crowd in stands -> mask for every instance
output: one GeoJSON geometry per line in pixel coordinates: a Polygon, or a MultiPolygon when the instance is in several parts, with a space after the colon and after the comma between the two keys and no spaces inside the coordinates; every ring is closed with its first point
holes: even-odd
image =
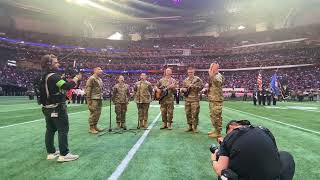
{"type": "MultiPolygon", "coordinates": [[[[266,70],[260,71],[263,77],[263,81],[266,88],[269,86],[271,79],[272,75],[276,73],[280,82],[286,83],[289,89],[295,90],[316,89],[320,89],[320,66],[314,66],[308,67],[293,68],[273,70],[266,70]]],[[[40,71],[32,70],[23,70],[19,68],[7,66],[0,66],[0,78],[1,84],[15,85],[20,87],[24,87],[32,91],[34,80],[40,75],[40,71]]],[[[259,71],[257,70],[252,70],[248,71],[228,71],[222,72],[225,78],[224,87],[229,88],[244,88],[251,91],[256,87],[257,78],[259,71]]],[[[117,76],[121,74],[112,73],[108,77],[106,73],[102,78],[104,85],[104,93],[107,94],[109,93],[109,89],[116,83],[117,76]]],[[[126,83],[128,83],[132,87],[135,82],[139,80],[139,73],[121,73],[124,75],[126,83]]],[[[149,81],[154,84],[162,77],[162,73],[148,73],[149,81]]],[[[179,82],[181,87],[183,81],[187,76],[186,72],[182,72],[178,74],[175,72],[174,76],[179,82]]],[[[207,72],[196,72],[196,75],[200,77],[207,84],[209,76],[207,72]]],[[[84,88],[86,80],[90,75],[90,73],[84,73],[84,79],[81,84],[80,88],[84,88]]]]}
{"type": "MultiPolygon", "coordinates": [[[[285,80],[289,88],[294,90],[309,89],[316,89],[320,88],[320,46],[297,46],[294,48],[281,48],[274,50],[267,51],[260,47],[251,52],[245,51],[243,53],[218,55],[220,54],[205,55],[193,54],[186,56],[178,55],[169,51],[166,56],[157,55],[145,57],[133,53],[142,49],[153,48],[154,44],[159,44],[159,48],[163,45],[167,47],[172,46],[173,48],[184,48],[187,44],[194,48],[213,49],[216,47],[222,49],[231,45],[229,41],[223,42],[219,39],[197,38],[178,39],[145,41],[137,42],[128,42],[122,41],[117,43],[126,43],[128,52],[124,52],[121,57],[110,56],[110,51],[87,51],[80,49],[49,47],[42,47],[27,45],[22,42],[18,43],[14,43],[0,40],[0,64],[0,79],[1,85],[10,85],[32,89],[33,80],[41,74],[38,68],[40,57],[45,54],[54,54],[58,56],[63,67],[70,66],[75,62],[77,66],[82,69],[91,69],[98,66],[106,70],[118,70],[122,71],[135,70],[151,70],[155,73],[149,73],[149,81],[154,83],[162,77],[162,70],[168,66],[174,69],[175,77],[181,84],[186,75],[186,67],[192,66],[199,70],[195,73],[207,83],[208,81],[208,75],[206,71],[212,62],[218,62],[225,77],[225,87],[230,88],[245,88],[252,91],[255,86],[259,68],[263,69],[261,72],[264,79],[264,83],[267,88],[272,76],[276,69],[280,80],[285,80]],[[6,66],[6,60],[13,60],[17,62],[17,67],[6,66]],[[269,69],[264,69],[264,67],[279,66],[285,65],[297,65],[302,67],[293,67],[289,68],[277,67],[273,67],[269,69]],[[254,68],[250,70],[239,70],[239,68],[254,68]]],[[[109,88],[113,85],[118,74],[113,73],[110,77],[105,75],[103,78],[105,94],[108,94],[109,88]]],[[[123,72],[127,83],[131,85],[139,79],[139,73],[129,73],[123,72]]],[[[21,37],[31,41],[39,37],[27,35],[22,34],[21,37]]],[[[86,79],[91,73],[85,73],[83,82],[80,87],[83,88],[86,79]]],[[[52,39],[49,38],[45,40],[37,41],[43,43],[49,43],[52,39]]],[[[73,43],[81,43],[75,40],[73,43]]]]}
{"type": "Polygon", "coordinates": [[[120,70],[137,69],[144,70],[161,69],[166,64],[174,64],[178,66],[187,66],[191,64],[198,69],[209,67],[210,63],[214,62],[218,62],[223,69],[231,69],[253,67],[259,67],[306,64],[315,64],[319,63],[320,53],[320,47],[307,47],[295,49],[283,49],[264,52],[257,52],[241,54],[200,56],[182,56],[160,57],[162,56],[154,57],[134,57],[130,56],[124,57],[109,57],[102,52],[88,53],[75,51],[71,49],[60,49],[44,48],[28,46],[24,46],[23,44],[11,44],[0,41],[0,52],[3,58],[7,57],[8,59],[23,60],[37,64],[41,56],[45,54],[54,54],[63,59],[64,64],[71,64],[75,61],[77,61],[81,67],[91,68],[98,65],[105,69],[115,69],[120,70]]]}

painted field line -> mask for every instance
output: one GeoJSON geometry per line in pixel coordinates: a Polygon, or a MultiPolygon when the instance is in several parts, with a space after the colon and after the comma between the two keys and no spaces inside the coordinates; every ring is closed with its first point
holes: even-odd
{"type": "Polygon", "coordinates": [[[155,124],[158,120],[161,114],[160,112],[153,121],[148,128],[139,139],[135,144],[130,150],[127,154],[125,158],[122,161],[117,167],[116,169],[111,175],[108,179],[109,180],[117,180],[121,175],[124,171],[135,154],[143,143],[149,133],[155,124]]]}
{"type": "Polygon", "coordinates": [[[312,133],[319,135],[320,135],[320,132],[318,131],[316,131],[304,128],[294,125],[286,123],[279,121],[266,117],[257,115],[243,111],[235,109],[228,107],[224,107],[227,109],[233,111],[239,112],[243,114],[247,114],[248,115],[253,116],[264,119],[269,120],[269,121],[284,125],[295,128],[301,130],[312,133]]]}
{"type": "MultiPolygon", "coordinates": [[[[44,120],[44,118],[39,119],[20,123],[13,124],[5,126],[0,126],[0,130],[1,129],[12,127],[21,125],[26,124],[37,122],[44,120]]],[[[70,115],[81,113],[89,110],[85,110],[81,111],[72,113],[67,114],[70,115]]]]}

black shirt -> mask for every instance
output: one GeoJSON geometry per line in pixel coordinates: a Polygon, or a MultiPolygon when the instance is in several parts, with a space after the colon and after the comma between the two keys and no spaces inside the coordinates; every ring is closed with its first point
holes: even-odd
{"type": "Polygon", "coordinates": [[[240,178],[248,180],[269,180],[278,178],[280,174],[280,163],[278,150],[273,136],[270,131],[261,127],[256,127],[248,126],[235,129],[225,137],[223,141],[219,150],[220,156],[225,156],[229,157],[229,169],[233,170],[240,178]]]}
{"type": "Polygon", "coordinates": [[[50,72],[47,74],[51,73],[55,73],[49,77],[47,83],[50,96],[47,100],[47,104],[63,103],[66,101],[65,94],[60,90],[69,90],[76,86],[76,83],[73,81],[67,82],[61,78],[62,77],[58,74],[53,72],[50,72]]]}

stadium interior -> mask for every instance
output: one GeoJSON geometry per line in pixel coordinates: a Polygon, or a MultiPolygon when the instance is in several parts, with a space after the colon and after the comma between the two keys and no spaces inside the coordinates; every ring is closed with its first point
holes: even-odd
{"type": "MultiPolygon", "coordinates": [[[[120,134],[109,134],[99,137],[87,134],[88,112],[84,91],[87,79],[92,75],[93,68],[101,67],[104,73],[101,78],[103,82],[103,109],[100,123],[102,127],[109,127],[109,117],[115,127],[114,106],[109,103],[110,91],[115,84],[119,75],[123,75],[132,95],[134,91],[134,83],[138,81],[141,73],[146,73],[153,86],[163,77],[165,68],[171,67],[174,77],[179,83],[178,87],[182,87],[189,67],[193,67],[197,76],[208,86],[209,82],[208,70],[211,63],[219,63],[220,72],[225,78],[223,93],[225,100],[223,110],[223,129],[229,120],[243,118],[268,127],[274,134],[279,147],[292,152],[296,162],[295,180],[315,180],[320,179],[320,140],[320,1],[316,0],[268,0],[73,0],[42,1],[36,0],[1,0],[0,5],[0,138],[0,179],[111,179],[114,174],[140,138],[144,135],[143,131],[120,134]],[[81,155],[80,160],[70,163],[59,164],[43,160],[45,153],[44,138],[45,124],[41,110],[35,99],[34,81],[41,75],[40,58],[48,53],[56,55],[61,64],[60,73],[70,67],[82,72],[83,78],[68,107],[70,126],[70,148],[81,155]],[[252,105],[257,91],[259,75],[263,89],[271,89],[272,79],[276,76],[280,92],[277,105],[252,105]],[[113,109],[109,115],[109,106],[113,109]]],[[[216,141],[207,137],[206,132],[212,128],[205,90],[200,92],[201,103],[199,133],[194,135],[182,132],[186,126],[183,96],[179,97],[181,103],[175,104],[173,132],[160,132],[159,105],[156,101],[151,103],[149,117],[151,125],[150,133],[116,179],[212,179],[217,178],[210,164],[208,146],[216,141]]],[[[128,127],[136,128],[137,111],[134,101],[129,103],[127,115],[128,127]]]]}

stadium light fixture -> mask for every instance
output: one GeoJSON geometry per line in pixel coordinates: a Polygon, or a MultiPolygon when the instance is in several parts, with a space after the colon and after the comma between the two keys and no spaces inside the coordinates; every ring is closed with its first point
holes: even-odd
{"type": "Polygon", "coordinates": [[[110,40],[122,40],[123,35],[121,33],[117,32],[115,33],[109,37],[107,38],[110,40]]]}
{"type": "Polygon", "coordinates": [[[238,27],[238,30],[242,30],[246,28],[245,26],[241,25],[238,27]]]}
{"type": "Polygon", "coordinates": [[[85,5],[89,3],[89,0],[75,0],[75,3],[81,6],[85,5]]]}

